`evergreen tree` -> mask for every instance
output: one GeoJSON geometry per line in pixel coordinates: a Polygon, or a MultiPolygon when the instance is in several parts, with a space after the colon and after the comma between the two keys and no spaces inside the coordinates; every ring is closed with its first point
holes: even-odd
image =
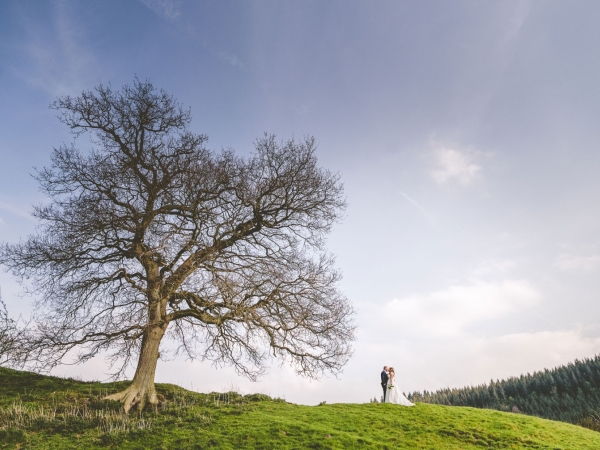
{"type": "Polygon", "coordinates": [[[517,412],[555,420],[578,424],[600,431],[600,354],[590,359],[576,360],[572,363],[549,370],[545,370],[504,380],[492,380],[487,384],[456,389],[447,388],[432,392],[428,391],[409,393],[408,398],[412,401],[457,406],[467,406],[517,412]]]}

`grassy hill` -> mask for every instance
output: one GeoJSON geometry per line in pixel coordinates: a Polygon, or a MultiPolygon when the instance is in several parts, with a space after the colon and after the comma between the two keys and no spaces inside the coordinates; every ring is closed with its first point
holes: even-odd
{"type": "Polygon", "coordinates": [[[197,394],[172,385],[157,385],[162,399],[159,410],[126,416],[121,413],[118,405],[101,399],[103,395],[123,387],[123,383],[87,383],[0,368],[0,449],[67,449],[74,448],[165,449],[243,448],[320,449],[338,448],[421,449],[600,449],[600,433],[576,426],[522,415],[489,410],[428,404],[407,408],[386,404],[338,404],[314,406],[300,406],[258,394],[245,396],[234,393],[197,394]]]}

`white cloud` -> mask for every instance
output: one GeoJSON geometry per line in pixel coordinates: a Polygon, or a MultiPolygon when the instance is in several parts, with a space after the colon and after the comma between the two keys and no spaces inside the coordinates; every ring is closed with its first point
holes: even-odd
{"type": "Polygon", "coordinates": [[[509,272],[517,266],[516,262],[512,260],[506,259],[490,259],[485,261],[477,268],[473,271],[473,275],[478,278],[483,277],[488,277],[496,275],[504,275],[509,272]]]}
{"type": "Polygon", "coordinates": [[[560,254],[555,261],[555,266],[561,270],[566,271],[576,271],[588,273],[594,271],[600,267],[600,256],[596,255],[588,256],[583,256],[568,254],[560,254]]]}
{"type": "Polygon", "coordinates": [[[437,167],[429,173],[436,183],[442,185],[452,181],[455,181],[464,186],[466,186],[470,184],[480,177],[482,168],[474,162],[474,152],[463,151],[443,146],[439,146],[434,151],[435,163],[437,167]]]}
{"type": "Polygon", "coordinates": [[[140,0],[140,2],[153,11],[153,12],[169,21],[173,21],[181,16],[180,6],[180,2],[172,0],[140,0]]]}
{"type": "Polygon", "coordinates": [[[235,54],[233,54],[225,52],[218,52],[218,57],[222,60],[235,67],[238,67],[243,68],[244,66],[242,62],[241,62],[235,54]]]}
{"type": "Polygon", "coordinates": [[[579,330],[561,330],[511,334],[494,337],[465,337],[444,341],[440,341],[428,346],[417,346],[401,353],[390,352],[390,361],[401,361],[407,364],[405,371],[407,389],[416,390],[430,390],[448,387],[459,387],[489,382],[490,379],[502,379],[562,365],[577,359],[592,357],[600,352],[600,338],[584,336],[579,330]]]}
{"type": "Polygon", "coordinates": [[[487,282],[476,280],[472,284],[451,286],[444,290],[431,293],[427,295],[415,295],[401,299],[394,299],[385,304],[378,314],[388,326],[401,325],[396,332],[406,337],[423,335],[432,336],[453,336],[463,334],[466,326],[482,321],[499,318],[516,311],[536,305],[541,297],[538,291],[526,281],[520,280],[507,280],[500,282],[487,282]]]}

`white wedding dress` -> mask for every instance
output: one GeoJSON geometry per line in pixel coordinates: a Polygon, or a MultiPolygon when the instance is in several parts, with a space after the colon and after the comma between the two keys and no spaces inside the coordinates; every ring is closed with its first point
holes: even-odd
{"type": "Polygon", "coordinates": [[[404,406],[414,406],[414,404],[407,399],[403,394],[398,387],[395,382],[395,377],[390,376],[388,383],[388,388],[386,397],[385,402],[388,403],[396,404],[404,406]]]}

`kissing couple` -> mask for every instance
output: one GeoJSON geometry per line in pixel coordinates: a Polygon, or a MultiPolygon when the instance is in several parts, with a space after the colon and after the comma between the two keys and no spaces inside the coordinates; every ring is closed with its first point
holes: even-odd
{"type": "Polygon", "coordinates": [[[383,403],[391,403],[406,406],[413,406],[415,405],[406,398],[396,385],[395,376],[395,372],[393,367],[384,366],[381,375],[381,383],[383,390],[383,403]]]}

